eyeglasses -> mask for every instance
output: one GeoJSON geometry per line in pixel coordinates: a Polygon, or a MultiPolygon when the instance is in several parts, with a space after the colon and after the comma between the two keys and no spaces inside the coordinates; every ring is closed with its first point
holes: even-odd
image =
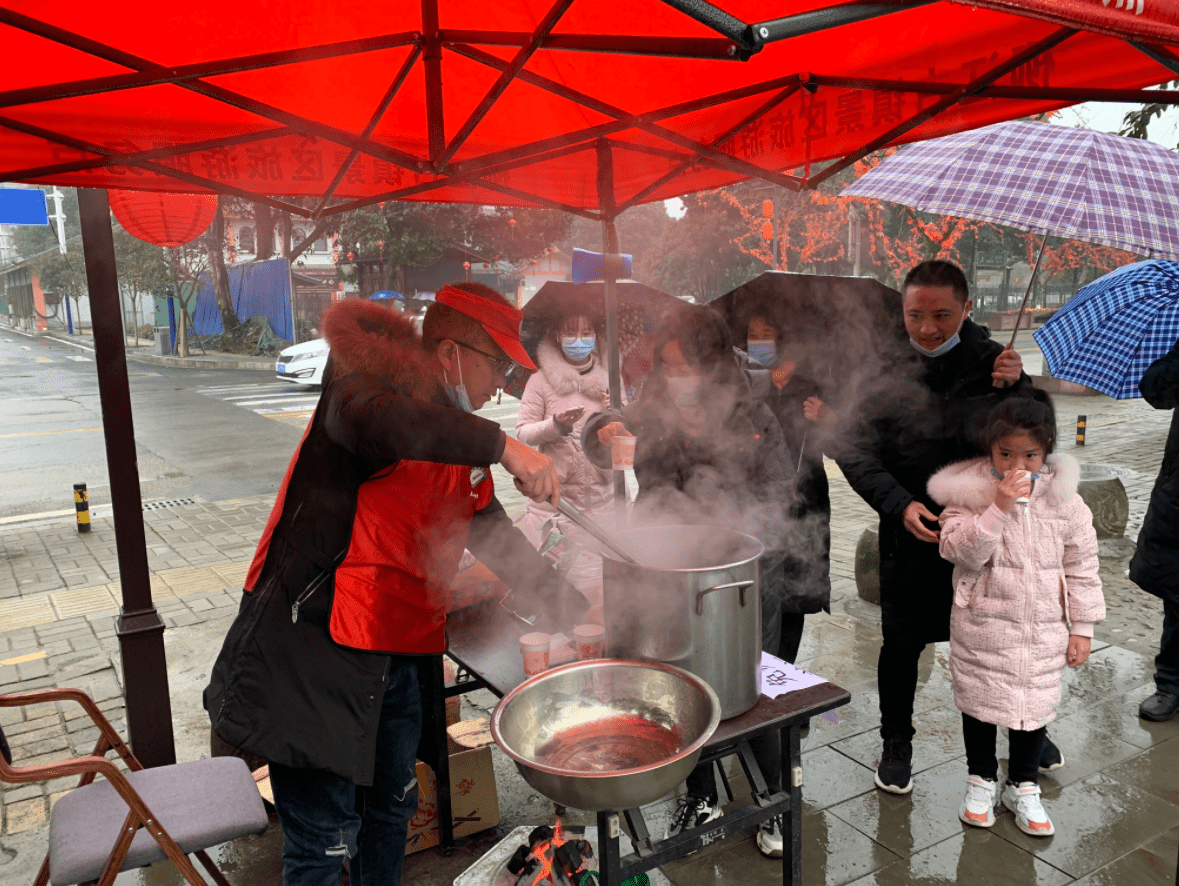
{"type": "Polygon", "coordinates": [[[497,357],[474,347],[464,342],[456,341],[455,343],[485,357],[490,361],[495,372],[506,377],[511,374],[515,366],[515,361],[508,358],[497,357]]]}

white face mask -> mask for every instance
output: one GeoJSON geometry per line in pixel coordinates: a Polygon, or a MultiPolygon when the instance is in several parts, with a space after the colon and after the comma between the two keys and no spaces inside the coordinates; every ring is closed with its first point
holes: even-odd
{"type": "Polygon", "coordinates": [[[960,343],[960,332],[966,318],[966,312],[963,310],[963,315],[958,328],[954,335],[935,348],[931,349],[925,348],[910,336],[910,342],[914,349],[921,355],[932,358],[939,357],[947,353],[960,343]]]}
{"type": "Polygon", "coordinates": [[[685,376],[683,377],[669,377],[665,379],[667,391],[676,405],[681,408],[699,407],[701,400],[701,393],[703,385],[703,376],[685,376]]]}
{"type": "Polygon", "coordinates": [[[446,382],[447,390],[453,405],[460,410],[467,413],[474,413],[474,408],[462,379],[461,358],[461,347],[456,344],[459,379],[459,384],[454,386],[449,384],[446,371],[444,368],[444,378],[446,382]]]}

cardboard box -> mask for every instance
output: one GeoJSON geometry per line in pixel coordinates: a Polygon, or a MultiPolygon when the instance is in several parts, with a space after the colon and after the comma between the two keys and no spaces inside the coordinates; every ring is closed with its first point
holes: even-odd
{"type": "MultiPolygon", "coordinates": [[[[453,822],[455,837],[467,836],[493,827],[499,823],[498,799],[490,746],[451,754],[449,758],[453,822]]],[[[406,852],[408,854],[436,846],[440,843],[438,826],[437,787],[433,769],[418,760],[416,770],[419,788],[418,809],[409,825],[406,852]]]]}

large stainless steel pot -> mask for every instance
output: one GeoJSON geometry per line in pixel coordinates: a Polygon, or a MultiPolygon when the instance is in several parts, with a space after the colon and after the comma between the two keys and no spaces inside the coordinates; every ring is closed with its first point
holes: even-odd
{"type": "Polygon", "coordinates": [[[761,640],[759,559],[765,549],[755,538],[743,533],[715,526],[674,526],[629,530],[624,536],[628,548],[642,561],[642,565],[628,564],[605,555],[603,562],[604,600],[607,656],[615,658],[665,662],[680,667],[706,680],[720,699],[723,720],[743,713],[757,704],[761,640]]]}
{"type": "Polygon", "coordinates": [[[514,760],[522,776],[537,791],[564,806],[589,810],[631,809],[653,802],[680,784],[696,765],[702,748],[720,721],[720,706],[714,691],[702,680],[682,670],[657,663],[595,659],[554,668],[527,680],[499,701],[491,719],[491,731],[498,745],[514,760]]]}

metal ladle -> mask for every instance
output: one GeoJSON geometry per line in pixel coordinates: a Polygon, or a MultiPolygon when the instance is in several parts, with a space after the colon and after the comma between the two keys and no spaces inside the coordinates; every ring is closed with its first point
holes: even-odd
{"type": "Polygon", "coordinates": [[[563,497],[558,506],[558,510],[604,545],[616,556],[623,561],[633,565],[641,565],[639,560],[632,554],[611,534],[563,497]]]}

